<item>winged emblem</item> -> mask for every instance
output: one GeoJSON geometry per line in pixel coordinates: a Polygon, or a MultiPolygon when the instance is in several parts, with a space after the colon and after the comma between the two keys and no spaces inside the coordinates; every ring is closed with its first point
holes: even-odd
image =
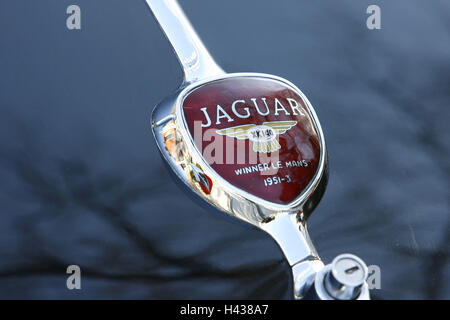
{"type": "Polygon", "coordinates": [[[267,153],[273,152],[279,150],[281,146],[278,141],[277,136],[285,133],[298,123],[296,121],[275,121],[271,122],[265,122],[261,125],[249,124],[232,127],[224,129],[216,130],[216,133],[222,135],[242,140],[249,139],[252,143],[254,152],[267,153]]]}

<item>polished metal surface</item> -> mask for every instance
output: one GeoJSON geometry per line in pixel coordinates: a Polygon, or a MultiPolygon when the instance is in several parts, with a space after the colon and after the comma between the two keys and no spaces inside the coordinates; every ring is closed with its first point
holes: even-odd
{"type": "Polygon", "coordinates": [[[276,241],[282,250],[288,262],[292,269],[292,275],[294,286],[294,299],[300,299],[304,296],[314,283],[315,274],[325,266],[319,256],[310,238],[306,227],[306,223],[302,221],[300,215],[290,214],[284,214],[279,216],[269,223],[265,223],[261,224],[261,228],[271,235],[276,241]]]}
{"type": "Polygon", "coordinates": [[[209,76],[217,76],[225,73],[215,62],[193,28],[183,12],[177,1],[173,0],[146,0],[147,3],[173,48],[184,71],[185,82],[189,83],[203,79],[209,76]]]}
{"type": "Polygon", "coordinates": [[[370,299],[368,285],[366,282],[368,275],[368,269],[366,265],[361,259],[354,255],[350,254],[341,254],[334,259],[331,264],[327,265],[316,274],[315,285],[316,292],[319,298],[325,300],[366,300],[370,299]]]}
{"type": "Polygon", "coordinates": [[[315,281],[317,273],[324,268],[324,264],[321,260],[310,258],[312,259],[307,259],[292,266],[292,270],[294,285],[294,299],[301,299],[305,297],[314,286],[315,281]]]}
{"type": "MultiPolygon", "coordinates": [[[[199,81],[192,84],[161,102],[153,111],[151,123],[156,141],[164,158],[180,179],[199,196],[218,209],[247,222],[267,230],[266,225],[274,226],[273,218],[279,214],[303,212],[305,216],[309,216],[311,209],[321,200],[317,196],[309,197],[320,185],[326,183],[326,150],[323,134],[317,117],[307,98],[291,83],[281,78],[271,75],[252,73],[235,73],[199,81]],[[197,87],[209,82],[230,77],[262,78],[284,83],[300,94],[306,103],[320,138],[321,152],[319,167],[314,178],[309,185],[295,200],[288,204],[284,205],[272,203],[241,190],[230,184],[216,173],[203,158],[187,130],[181,107],[184,97],[197,87]],[[212,179],[215,186],[209,195],[204,194],[199,187],[197,181],[191,178],[199,175],[202,171],[212,179]],[[177,152],[172,154],[167,145],[176,146],[177,152]],[[191,174],[193,165],[197,166],[195,174],[191,174]]],[[[324,192],[317,192],[321,195],[324,192]]],[[[272,236],[276,236],[274,231],[272,236]]]]}
{"type": "Polygon", "coordinates": [[[342,254],[335,258],[332,262],[331,272],[327,276],[325,280],[325,287],[330,294],[337,299],[344,300],[349,300],[354,299],[359,296],[361,289],[367,278],[368,274],[368,269],[364,262],[356,256],[349,254],[342,254]]]}
{"type": "MultiPolygon", "coordinates": [[[[225,74],[213,60],[176,2],[165,0],[147,0],[147,3],[167,36],[176,53],[185,73],[185,79],[179,90],[156,106],[152,115],[151,126],[160,151],[163,157],[188,190],[220,211],[256,226],[270,234],[281,248],[292,269],[294,285],[294,297],[299,300],[313,285],[316,273],[323,269],[323,265],[309,237],[306,227],[306,220],[322,197],[327,181],[327,154],[324,136],[319,121],[312,105],[303,93],[294,84],[280,77],[258,73],[239,73],[225,74]],[[304,101],[315,130],[319,138],[320,150],[319,164],[314,176],[305,189],[292,201],[286,204],[276,204],[251,194],[231,184],[212,169],[196,146],[188,129],[182,106],[185,98],[197,88],[203,85],[226,78],[257,78],[281,83],[297,93],[304,101]],[[206,177],[212,180],[212,186],[206,177]],[[209,192],[204,192],[205,187],[209,192]]],[[[339,298],[354,298],[348,295],[339,295],[339,298]]]]}
{"type": "MultiPolygon", "coordinates": [[[[325,141],[316,115],[312,107],[299,89],[285,80],[271,75],[243,73],[227,75],[194,83],[183,89],[178,94],[168,98],[155,108],[152,117],[152,128],[159,148],[164,158],[180,180],[195,194],[223,212],[259,227],[267,232],[277,241],[291,266],[306,260],[315,260],[313,269],[317,269],[316,261],[321,261],[306,231],[306,218],[319,201],[323,191],[318,193],[313,197],[309,196],[317,189],[322,190],[327,179],[325,141]],[[286,205],[275,204],[261,199],[235,187],[222,178],[211,168],[197,149],[188,133],[181,108],[184,97],[195,88],[205,83],[229,77],[253,77],[269,79],[287,84],[301,95],[307,104],[320,138],[321,148],[320,164],[314,178],[306,189],[293,201],[286,205]],[[209,194],[205,194],[198,183],[207,179],[201,179],[202,175],[206,175],[212,179],[214,186],[209,194]]],[[[294,276],[296,283],[302,282],[295,271],[294,276]]]]}

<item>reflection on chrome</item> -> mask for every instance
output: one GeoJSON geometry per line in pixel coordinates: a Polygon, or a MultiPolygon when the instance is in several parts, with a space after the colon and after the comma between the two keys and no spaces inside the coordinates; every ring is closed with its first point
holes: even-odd
{"type": "Polygon", "coordinates": [[[294,298],[329,299],[368,299],[367,280],[367,268],[362,260],[352,255],[338,256],[330,265],[324,266],[308,235],[306,221],[323,196],[328,178],[326,144],[318,118],[310,102],[294,84],[280,77],[257,73],[239,73],[227,74],[217,65],[200,40],[176,1],[146,0],[149,6],[175,50],[184,70],[185,78],[180,88],[155,107],[152,116],[152,129],[161,154],[181,183],[198,198],[210,204],[213,208],[260,228],[272,236],[279,245],[292,269],[294,298]],[[251,153],[270,153],[276,150],[280,158],[278,168],[285,175],[272,178],[270,184],[258,170],[244,175],[234,174],[234,164],[212,164],[207,161],[196,145],[192,129],[196,121],[203,121],[206,113],[207,123],[216,136],[226,135],[226,139],[244,140],[248,143],[261,143],[245,152],[248,158],[251,153]],[[262,114],[249,107],[246,114],[232,112],[236,102],[247,94],[251,97],[267,102],[270,108],[275,108],[273,114],[262,114]],[[284,106],[270,105],[280,103],[282,98],[295,103],[295,112],[282,112],[284,106]],[[264,136],[255,131],[255,142],[248,139],[251,129],[267,129],[264,136]],[[213,106],[214,117],[209,115],[205,108],[206,101],[213,106]],[[268,144],[276,132],[279,139],[276,143],[268,144]],[[192,68],[192,53],[196,53],[196,68],[192,68]]]}

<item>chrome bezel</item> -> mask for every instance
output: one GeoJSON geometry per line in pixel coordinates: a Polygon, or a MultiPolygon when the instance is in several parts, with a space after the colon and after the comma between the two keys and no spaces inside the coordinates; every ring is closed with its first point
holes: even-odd
{"type": "Polygon", "coordinates": [[[313,107],[302,91],[290,82],[280,77],[259,73],[232,73],[204,79],[193,83],[182,89],[174,101],[165,104],[163,112],[156,110],[162,106],[160,105],[155,108],[152,121],[154,134],[160,149],[166,159],[177,174],[190,188],[209,203],[223,211],[253,224],[257,225],[274,215],[281,213],[289,213],[301,211],[304,204],[317,187],[324,173],[326,157],[326,147],[323,132],[313,107]],[[287,204],[279,204],[268,201],[247,192],[233,185],[220,176],[205,160],[195,144],[187,126],[182,107],[185,99],[188,95],[203,85],[226,78],[255,78],[272,80],[282,83],[297,93],[303,99],[318,135],[320,146],[320,157],[318,167],[313,178],[307,186],[294,200],[287,204]],[[181,135],[184,147],[193,163],[199,166],[203,171],[213,182],[213,186],[209,195],[203,193],[193,187],[192,183],[186,175],[185,171],[180,169],[166,149],[161,134],[162,133],[156,129],[171,119],[181,135]]]}

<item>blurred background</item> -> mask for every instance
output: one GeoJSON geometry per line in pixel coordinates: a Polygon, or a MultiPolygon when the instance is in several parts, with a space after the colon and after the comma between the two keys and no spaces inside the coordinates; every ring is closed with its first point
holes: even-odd
{"type": "MultiPolygon", "coordinates": [[[[261,231],[231,222],[208,212],[192,201],[172,181],[158,153],[149,125],[151,111],[158,101],[176,89],[183,78],[177,60],[144,1],[98,0],[1,0],[0,11],[0,298],[127,299],[289,299],[289,268],[275,242],[261,231]],[[72,264],[81,266],[81,290],[66,289],[66,267],[72,264]],[[66,8],[73,3],[81,7],[81,30],[66,29],[66,8]]],[[[450,62],[450,1],[440,0],[355,1],[349,0],[291,1],[179,1],[216,60],[229,72],[260,72],[278,75],[295,83],[314,105],[326,136],[330,162],[330,182],[322,202],[308,221],[310,234],[325,263],[342,252],[354,253],[381,268],[381,289],[370,292],[375,299],[450,299],[450,62]],[[373,3],[381,7],[381,30],[368,30],[366,8],[373,3]]]]}

